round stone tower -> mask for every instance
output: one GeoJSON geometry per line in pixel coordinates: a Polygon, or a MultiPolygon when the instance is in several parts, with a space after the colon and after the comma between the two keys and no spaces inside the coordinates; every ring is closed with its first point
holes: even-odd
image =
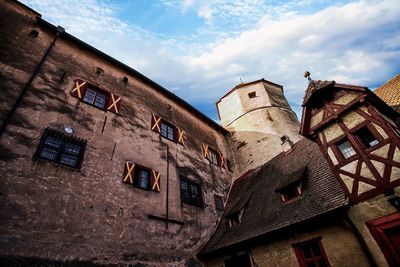
{"type": "Polygon", "coordinates": [[[216,103],[220,119],[223,127],[230,131],[230,139],[233,155],[235,155],[234,164],[236,177],[239,177],[247,171],[255,168],[265,163],[281,152],[283,151],[281,137],[285,135],[294,143],[301,139],[299,132],[299,122],[295,113],[289,105],[284,95],[282,86],[263,79],[256,81],[240,84],[235,87],[225,95],[216,103]]]}

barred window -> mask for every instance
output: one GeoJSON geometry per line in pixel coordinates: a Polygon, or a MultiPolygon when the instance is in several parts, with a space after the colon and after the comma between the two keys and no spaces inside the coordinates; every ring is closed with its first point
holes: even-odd
{"type": "Polygon", "coordinates": [[[81,165],[85,151],[86,145],[86,141],[66,134],[52,129],[47,128],[43,135],[35,156],[38,158],[44,159],[65,165],[70,167],[79,169],[81,165]]]}
{"type": "Polygon", "coordinates": [[[180,180],[181,202],[201,207],[203,206],[203,199],[202,195],[201,186],[200,184],[189,179],[185,177],[181,177],[180,180]]]}

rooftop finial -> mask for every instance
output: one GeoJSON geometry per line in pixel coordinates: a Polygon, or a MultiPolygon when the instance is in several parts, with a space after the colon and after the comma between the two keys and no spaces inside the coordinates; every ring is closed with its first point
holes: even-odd
{"type": "Polygon", "coordinates": [[[242,78],[240,76],[240,81],[242,85],[243,83],[242,78]]]}
{"type": "Polygon", "coordinates": [[[312,80],[310,76],[310,72],[309,71],[305,71],[304,73],[304,77],[308,79],[308,81],[311,81],[312,80]]]}

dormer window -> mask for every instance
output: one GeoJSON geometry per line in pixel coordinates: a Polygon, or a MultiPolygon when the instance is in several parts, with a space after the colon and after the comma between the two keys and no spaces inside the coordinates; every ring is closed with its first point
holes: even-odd
{"type": "Polygon", "coordinates": [[[286,202],[296,199],[302,194],[301,189],[301,182],[299,181],[285,187],[280,190],[282,199],[285,203],[286,202]]]}
{"type": "Polygon", "coordinates": [[[377,139],[369,129],[370,128],[364,127],[363,127],[354,134],[363,145],[365,148],[369,148],[374,146],[378,144],[379,142],[377,139]]]}
{"type": "Polygon", "coordinates": [[[227,218],[229,222],[229,226],[231,227],[233,226],[241,223],[243,213],[244,209],[243,208],[230,214],[229,215],[227,218]]]}

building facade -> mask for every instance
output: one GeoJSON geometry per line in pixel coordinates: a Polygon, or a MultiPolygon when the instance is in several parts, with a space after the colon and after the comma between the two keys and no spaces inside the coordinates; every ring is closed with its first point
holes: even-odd
{"type": "Polygon", "coordinates": [[[100,265],[123,266],[260,266],[399,266],[399,204],[400,167],[399,114],[366,88],[340,84],[330,81],[310,81],[304,100],[301,125],[287,102],[282,86],[263,79],[236,86],[216,103],[222,127],[152,80],[42,19],[40,14],[15,0],[0,1],[0,86],[2,90],[0,97],[0,204],[0,266],[87,266],[100,265]]]}

